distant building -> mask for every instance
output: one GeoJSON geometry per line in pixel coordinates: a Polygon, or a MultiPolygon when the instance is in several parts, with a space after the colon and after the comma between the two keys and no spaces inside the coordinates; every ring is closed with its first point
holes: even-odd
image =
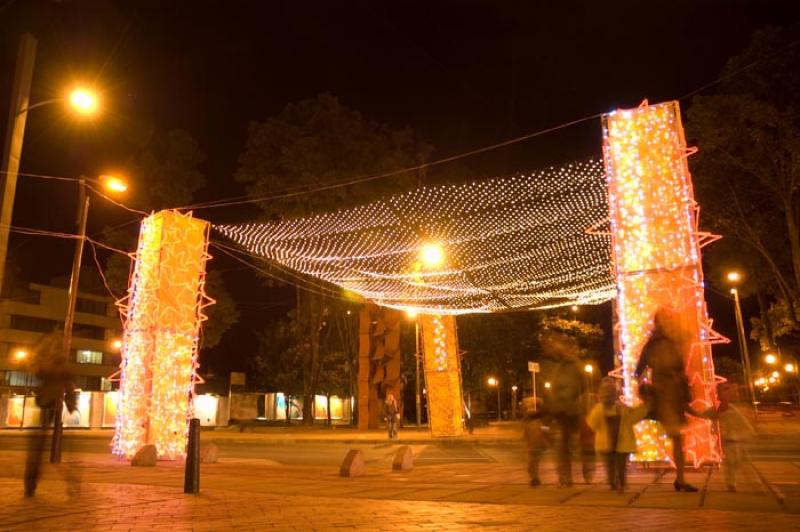
{"type": "MultiPolygon", "coordinates": [[[[34,347],[42,336],[53,331],[56,326],[63,326],[67,304],[67,290],[61,287],[32,283],[25,290],[16,290],[0,301],[0,388],[20,393],[37,385],[36,378],[29,369],[34,347]]],[[[114,342],[121,338],[121,323],[112,298],[88,293],[79,293],[77,299],[70,365],[77,387],[88,391],[111,390],[113,385],[107,378],[118,370],[120,362],[119,351],[114,342]]]]}

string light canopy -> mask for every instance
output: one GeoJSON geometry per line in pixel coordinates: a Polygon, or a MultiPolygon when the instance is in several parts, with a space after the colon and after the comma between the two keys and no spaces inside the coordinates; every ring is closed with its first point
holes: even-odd
{"type": "Polygon", "coordinates": [[[609,213],[604,165],[601,160],[588,160],[510,177],[453,185],[426,187],[358,207],[306,218],[278,222],[214,226],[218,231],[257,255],[291,269],[339,286],[383,306],[429,314],[454,314],[540,308],[599,303],[615,297],[615,284],[612,276],[610,235],[589,230],[607,222],[609,213]]]}

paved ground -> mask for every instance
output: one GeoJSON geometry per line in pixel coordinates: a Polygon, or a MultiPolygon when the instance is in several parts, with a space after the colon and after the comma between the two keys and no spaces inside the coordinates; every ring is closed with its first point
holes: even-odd
{"type": "MultiPolygon", "coordinates": [[[[717,530],[762,530],[767,527],[779,530],[800,529],[800,462],[756,462],[744,469],[739,493],[727,493],[716,470],[692,472],[688,479],[703,489],[695,494],[674,493],[671,486],[672,474],[651,470],[633,470],[629,492],[620,495],[599,484],[577,484],[572,489],[556,489],[552,463],[544,463],[545,487],[529,488],[523,466],[511,464],[462,462],[422,465],[407,473],[390,472],[391,447],[383,447],[386,455],[370,463],[367,476],[350,479],[340,478],[334,468],[313,466],[284,466],[258,459],[223,459],[217,464],[203,464],[200,496],[182,494],[183,469],[180,463],[161,462],[156,468],[135,468],[114,458],[88,454],[66,455],[63,465],[45,468],[43,484],[35,499],[25,500],[21,495],[22,452],[0,451],[0,530],[65,529],[137,530],[141,529],[202,530],[236,529],[299,530],[346,528],[396,530],[476,529],[485,527],[505,530],[546,529],[573,529],[589,525],[596,530],[635,530],[646,524],[648,530],[680,530],[696,527],[717,530]],[[71,498],[67,495],[66,471],[70,470],[81,477],[80,494],[71,498]]],[[[417,449],[423,457],[427,449],[417,449]]]]}
{"type": "Polygon", "coordinates": [[[392,473],[390,462],[399,445],[385,441],[380,433],[361,435],[345,432],[326,438],[324,431],[293,431],[258,433],[203,432],[203,441],[217,440],[222,454],[218,464],[202,464],[201,495],[183,495],[183,463],[161,461],[156,468],[135,468],[104,453],[110,433],[68,433],[74,445],[58,467],[45,466],[41,488],[34,499],[22,498],[23,439],[8,432],[0,437],[0,530],[153,530],[326,530],[354,528],[366,530],[442,530],[457,529],[538,530],[570,530],[589,527],[595,530],[680,530],[696,528],[711,530],[800,530],[800,447],[794,420],[780,421],[763,430],[752,463],[744,467],[737,494],[727,492],[716,468],[690,472],[688,480],[702,489],[696,494],[675,493],[671,485],[674,475],[665,470],[633,469],[626,494],[611,493],[602,483],[578,484],[569,489],[556,488],[553,459],[548,457],[542,467],[545,486],[529,488],[517,432],[509,426],[491,428],[471,439],[445,443],[432,441],[423,435],[411,440],[417,466],[410,472],[392,473]],[[367,476],[350,479],[338,477],[336,466],[349,448],[362,448],[367,459],[367,476]],[[81,479],[79,493],[68,496],[67,472],[81,479]]]}

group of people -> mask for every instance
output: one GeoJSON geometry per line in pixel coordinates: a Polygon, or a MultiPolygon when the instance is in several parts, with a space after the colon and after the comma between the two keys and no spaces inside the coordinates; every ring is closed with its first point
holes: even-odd
{"type": "Polygon", "coordinates": [[[584,377],[578,365],[577,348],[574,339],[562,333],[548,331],[540,337],[543,353],[556,361],[550,392],[539,406],[528,402],[524,411],[524,433],[528,448],[528,468],[531,486],[540,486],[539,465],[543,451],[552,445],[551,426],[560,429],[557,445],[559,487],[572,486],[572,461],[574,441],[577,434],[580,444],[584,482],[593,482],[596,452],[603,457],[611,489],[623,492],[626,486],[626,468],[631,455],[638,452],[634,426],[645,418],[658,420],[671,440],[676,477],[673,486],[678,492],[696,492],[697,488],[685,481],[682,429],[687,425],[687,415],[718,420],[722,437],[724,461],[723,466],[727,488],[735,492],[737,472],[745,456],[742,443],[754,437],[755,431],[745,417],[730,401],[730,388],[719,387],[719,404],[700,413],[691,407],[691,395],[681,345],[680,332],[661,311],[655,315],[653,332],[643,349],[636,370],[642,402],[634,407],[622,402],[617,379],[606,377],[600,383],[597,404],[588,405],[584,377]]]}

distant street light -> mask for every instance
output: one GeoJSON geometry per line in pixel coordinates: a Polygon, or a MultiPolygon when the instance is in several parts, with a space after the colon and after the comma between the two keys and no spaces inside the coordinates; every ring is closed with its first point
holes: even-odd
{"type": "Polygon", "coordinates": [[[793,373],[796,371],[796,367],[791,363],[787,363],[784,368],[787,373],[793,373]]]}
{"type": "Polygon", "coordinates": [[[584,367],[584,370],[587,374],[591,375],[593,372],[593,367],[591,364],[587,363],[584,367]]]}
{"type": "Polygon", "coordinates": [[[14,352],[13,356],[14,358],[17,362],[21,362],[28,358],[29,354],[29,352],[23,349],[19,349],[14,352]]]}
{"type": "Polygon", "coordinates": [[[512,393],[512,420],[516,419],[517,394],[518,388],[515,384],[511,387],[512,393]]]}
{"type": "Polygon", "coordinates": [[[772,377],[776,379],[778,379],[780,377],[780,373],[777,371],[773,371],[772,373],[772,377]]]}
{"type": "Polygon", "coordinates": [[[501,422],[501,406],[500,391],[499,380],[494,377],[489,377],[487,380],[487,384],[491,387],[495,387],[497,394],[497,420],[501,422]]]}
{"type": "Polygon", "coordinates": [[[764,357],[765,362],[768,364],[772,365],[776,364],[778,360],[776,355],[769,353],[771,354],[766,354],[764,357]]]}
{"type": "Polygon", "coordinates": [[[551,388],[551,384],[550,382],[546,382],[545,381],[544,386],[546,389],[550,389],[551,388]]]}
{"type": "Polygon", "coordinates": [[[577,312],[579,310],[579,306],[577,305],[573,305],[572,304],[571,309],[573,312],[577,312]]]}
{"type": "MultiPolygon", "coordinates": [[[[738,290],[734,287],[730,291],[734,297],[735,309],[734,307],[737,327],[737,332],[740,354],[742,361],[742,367],[745,383],[747,381],[751,396],[751,400],[754,410],[757,416],[757,405],[753,380],[746,334],[744,328],[744,323],[739,298],[738,290]]],[[[730,271],[726,276],[728,281],[733,284],[738,284],[742,277],[740,273],[736,271],[730,271]]]]}
{"type": "Polygon", "coordinates": [[[422,358],[422,350],[420,346],[419,321],[417,320],[418,314],[416,310],[412,308],[405,310],[406,318],[414,320],[415,328],[415,351],[414,355],[415,359],[415,397],[416,419],[417,429],[421,428],[421,420],[422,398],[421,390],[420,369],[422,358]]]}
{"type": "Polygon", "coordinates": [[[118,350],[122,348],[123,342],[119,339],[117,339],[112,342],[112,347],[116,350],[118,350]]]}

